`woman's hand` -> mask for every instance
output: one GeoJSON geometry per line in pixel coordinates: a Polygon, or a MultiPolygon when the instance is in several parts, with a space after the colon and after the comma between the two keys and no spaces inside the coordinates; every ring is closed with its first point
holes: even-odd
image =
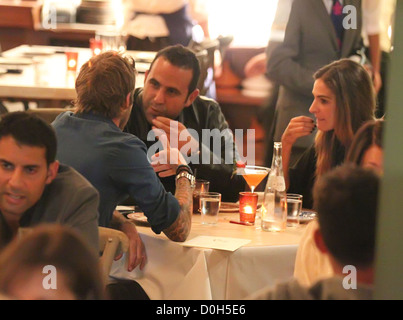
{"type": "Polygon", "coordinates": [[[282,141],[282,151],[283,169],[287,190],[289,186],[289,164],[291,155],[292,147],[296,140],[301,137],[306,136],[312,133],[316,126],[313,119],[309,117],[305,116],[299,116],[291,119],[287,127],[282,136],[281,143],[282,141]]]}
{"type": "Polygon", "coordinates": [[[291,119],[286,129],[283,134],[281,139],[283,147],[285,146],[292,147],[296,140],[301,137],[306,136],[312,133],[316,127],[316,125],[313,119],[309,117],[305,116],[299,116],[291,119]]]}

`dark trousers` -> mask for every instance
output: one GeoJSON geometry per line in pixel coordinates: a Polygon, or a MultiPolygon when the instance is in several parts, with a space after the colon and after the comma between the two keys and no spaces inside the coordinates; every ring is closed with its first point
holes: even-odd
{"type": "Polygon", "coordinates": [[[148,296],[141,286],[135,280],[129,280],[119,279],[114,282],[107,285],[106,290],[109,299],[112,300],[150,300],[148,296]]]}

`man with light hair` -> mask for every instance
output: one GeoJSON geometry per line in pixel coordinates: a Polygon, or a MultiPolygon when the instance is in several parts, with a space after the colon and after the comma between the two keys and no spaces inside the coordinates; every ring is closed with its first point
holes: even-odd
{"type": "Polygon", "coordinates": [[[90,181],[100,193],[99,218],[99,226],[114,227],[123,231],[129,237],[129,271],[138,266],[142,269],[146,262],[146,254],[144,246],[136,230],[135,225],[114,209],[130,195],[147,217],[153,231],[158,234],[162,232],[172,241],[185,241],[190,231],[192,208],[192,186],[194,179],[192,172],[177,149],[168,148],[162,152],[166,157],[171,169],[176,173],[176,196],[165,190],[147,159],[145,146],[137,137],[122,131],[128,121],[133,103],[133,95],[135,84],[135,65],[132,59],[112,51],[101,54],[92,58],[82,66],[76,81],[77,100],[75,112],[65,112],[58,116],[52,124],[55,129],[59,144],[56,158],[72,166],[90,181]]]}

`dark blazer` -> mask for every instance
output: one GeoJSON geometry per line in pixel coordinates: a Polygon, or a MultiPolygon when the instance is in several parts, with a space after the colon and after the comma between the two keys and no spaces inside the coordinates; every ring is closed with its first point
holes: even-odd
{"type": "MultiPolygon", "coordinates": [[[[281,86],[276,106],[274,141],[280,141],[281,137],[291,118],[302,115],[313,117],[308,111],[313,99],[312,91],[314,82],[313,75],[319,68],[341,58],[349,57],[362,47],[361,28],[362,21],[361,8],[361,0],[344,0],[344,5],[354,5],[357,9],[357,29],[345,29],[341,51],[337,43],[335,30],[330,17],[322,0],[294,0],[285,33],[284,42],[273,51],[268,62],[268,77],[281,86]]],[[[315,133],[297,140],[296,146],[305,148],[312,144],[315,133]]]]}

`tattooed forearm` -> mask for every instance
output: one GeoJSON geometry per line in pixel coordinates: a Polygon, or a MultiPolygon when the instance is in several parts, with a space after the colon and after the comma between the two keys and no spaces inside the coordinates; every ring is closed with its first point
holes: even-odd
{"type": "Polygon", "coordinates": [[[185,241],[188,236],[190,232],[191,226],[191,222],[193,207],[193,202],[192,197],[193,189],[191,188],[189,180],[186,178],[179,178],[176,183],[176,189],[175,196],[178,200],[180,207],[180,212],[175,222],[169,227],[163,231],[170,240],[175,241],[181,242],[185,241]]]}

